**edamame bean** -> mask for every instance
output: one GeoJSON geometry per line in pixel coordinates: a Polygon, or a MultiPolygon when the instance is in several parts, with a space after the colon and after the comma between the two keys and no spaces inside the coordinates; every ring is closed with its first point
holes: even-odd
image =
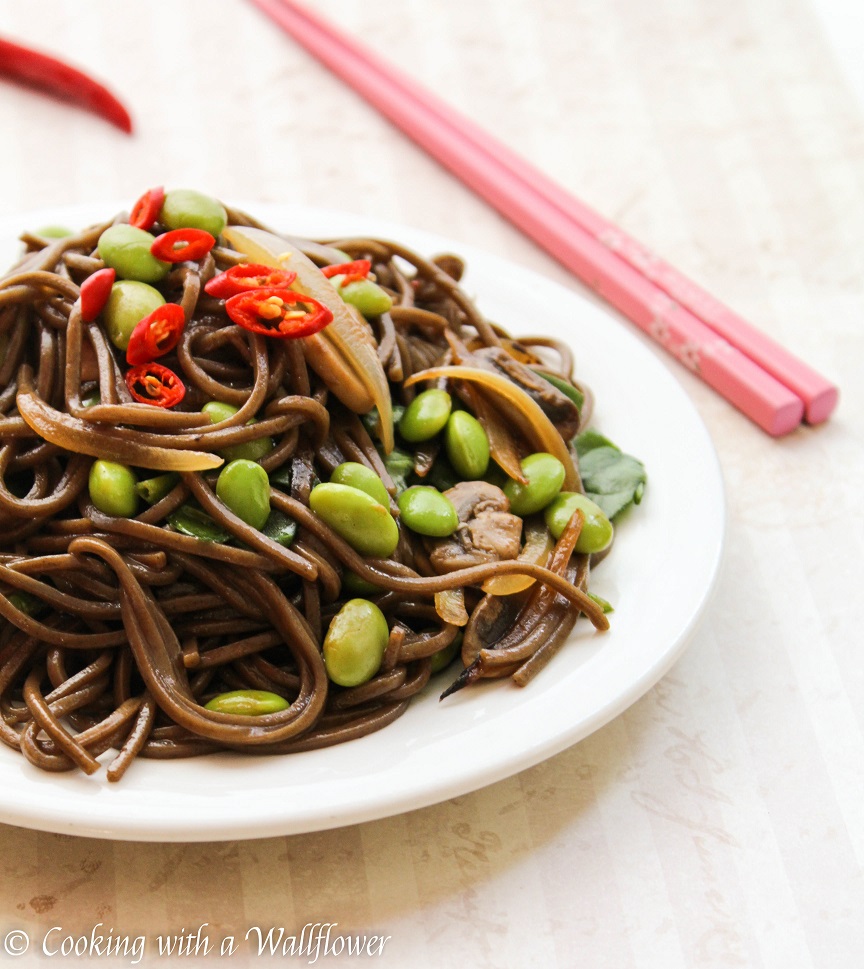
{"type": "Polygon", "coordinates": [[[513,514],[523,517],[541,511],[558,495],[564,482],[565,472],[563,464],[551,454],[540,452],[528,456],[521,463],[522,474],[528,479],[528,485],[523,485],[512,479],[508,480],[503,489],[510,502],[510,509],[513,514]]]}
{"type": "Polygon", "coordinates": [[[356,307],[365,318],[377,317],[391,309],[392,305],[392,299],[388,293],[376,283],[370,279],[356,280],[343,286],[344,275],[338,275],[331,278],[332,282],[344,301],[356,307]]]}
{"type": "Polygon", "coordinates": [[[404,526],[419,534],[431,537],[447,537],[455,531],[459,523],[457,512],[449,499],[434,488],[427,486],[414,486],[401,493],[397,501],[404,526]]]}
{"type": "Polygon", "coordinates": [[[218,239],[227,223],[227,214],[223,206],[216,199],[194,190],[180,189],[169,191],[166,195],[160,214],[160,220],[168,229],[195,228],[205,230],[218,239]]]}
{"type": "Polygon", "coordinates": [[[217,480],[216,489],[217,497],[233,512],[246,523],[258,530],[262,529],[270,514],[269,480],[267,474],[259,464],[246,459],[239,459],[230,462],[222,469],[217,480]]]}
{"type": "Polygon", "coordinates": [[[418,443],[431,439],[445,427],[450,416],[452,407],[452,399],[446,391],[433,388],[418,394],[407,407],[399,423],[400,434],[407,442],[418,443]]]}
{"type": "Polygon", "coordinates": [[[447,423],[444,434],[445,449],[451,465],[463,480],[479,480],[487,472],[490,456],[490,446],[487,434],[478,420],[468,412],[459,410],[452,413],[447,423]]]}
{"type": "Polygon", "coordinates": [[[323,653],[326,670],[331,681],[343,687],[357,686],[371,679],[379,669],[389,638],[389,630],[386,619],[378,606],[366,600],[358,598],[347,601],[331,622],[323,643],[323,653]]]}
{"type": "Polygon", "coordinates": [[[460,630],[449,645],[444,647],[432,655],[431,660],[431,672],[434,674],[439,672],[446,668],[453,660],[458,652],[461,648],[463,637],[462,631],[460,630]]]}
{"type": "Polygon", "coordinates": [[[383,590],[352,571],[346,569],[342,575],[342,592],[355,596],[367,596],[380,594],[383,590]]]}
{"type": "Polygon", "coordinates": [[[319,484],[310,491],[309,502],[311,510],[361,554],[374,557],[386,558],[390,556],[397,546],[399,539],[398,527],[390,512],[370,495],[360,489],[336,483],[319,484]]]}
{"type": "Polygon", "coordinates": [[[238,716],[260,716],[275,713],[289,708],[290,704],[286,699],[272,692],[252,689],[244,689],[219,694],[206,703],[205,709],[216,712],[238,716]]]}
{"type": "Polygon", "coordinates": [[[166,303],[163,296],[153,287],[143,282],[132,280],[122,280],[113,284],[102,315],[106,331],[113,344],[119,349],[126,350],[132,332],[139,321],[166,303]]]}
{"type": "Polygon", "coordinates": [[[134,517],[138,507],[137,479],[131,469],[125,465],[101,459],[97,459],[90,468],[88,485],[90,498],[96,508],[105,514],[117,517],[134,517]]]}
{"type": "Polygon", "coordinates": [[[389,508],[389,495],[381,479],[376,473],[366,466],[357,462],[344,462],[335,468],[331,475],[331,482],[350,486],[365,492],[386,508],[389,508]]]}
{"type": "Polygon", "coordinates": [[[613,537],[614,527],[599,506],[583,494],[576,492],[561,492],[546,509],[544,515],[548,529],[556,540],[560,537],[576,510],[580,510],[584,517],[582,530],[575,546],[575,551],[589,554],[601,551],[609,545],[613,537]]]}
{"type": "MultiPolygon", "coordinates": [[[[259,461],[273,450],[275,445],[271,437],[265,436],[247,442],[222,448],[217,453],[227,462],[242,459],[253,461],[259,461]]],[[[220,401],[211,401],[204,405],[201,411],[209,416],[212,424],[216,424],[234,415],[239,410],[236,406],[220,401]]],[[[246,422],[246,427],[256,423],[257,419],[253,417],[246,422]]]]}
{"type": "Polygon", "coordinates": [[[73,234],[72,230],[65,226],[57,225],[48,225],[36,230],[34,234],[43,238],[51,238],[56,239],[68,237],[73,234]]]}
{"type": "Polygon", "coordinates": [[[170,270],[170,264],[157,259],[150,251],[154,236],[142,229],[123,223],[119,223],[111,226],[103,232],[98,241],[98,253],[107,266],[114,268],[119,279],[128,279],[146,283],[153,283],[162,280],[170,270]]]}
{"type": "Polygon", "coordinates": [[[138,495],[145,500],[148,504],[153,505],[167,496],[180,480],[179,475],[175,473],[169,473],[137,482],[136,488],[138,495]]]}

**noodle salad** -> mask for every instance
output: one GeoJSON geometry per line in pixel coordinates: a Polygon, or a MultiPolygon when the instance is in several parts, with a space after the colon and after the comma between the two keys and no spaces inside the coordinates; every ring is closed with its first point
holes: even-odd
{"type": "Polygon", "coordinates": [[[643,465],[590,427],[593,395],[575,378],[572,350],[554,337],[514,338],[486,318],[460,285],[464,262],[450,253],[427,259],[396,242],[366,237],[315,241],[283,235],[197,191],[152,188],[128,212],[82,231],[46,230],[23,234],[25,254],[0,280],[0,739],[42,770],[96,772],[108,750],[107,777],[118,781],[137,757],[181,758],[225,750],[264,755],[309,750],[357,738],[391,724],[436,674],[446,675],[444,696],[484,679],[507,678],[524,687],[566,642],[580,614],[599,631],[608,629],[611,606],[588,590],[591,570],[611,550],[616,516],[641,499],[646,480],[643,465]]]}

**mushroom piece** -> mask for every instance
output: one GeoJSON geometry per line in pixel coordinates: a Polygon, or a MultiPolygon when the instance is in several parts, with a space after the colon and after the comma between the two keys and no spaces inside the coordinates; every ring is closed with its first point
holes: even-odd
{"type": "Polygon", "coordinates": [[[464,362],[500,373],[518,386],[536,402],[559,432],[564,441],[568,441],[578,433],[581,422],[580,411],[574,402],[552,384],[527,366],[517,360],[502,347],[486,347],[475,352],[464,362]]]}
{"type": "Polygon", "coordinates": [[[509,512],[509,501],[500,488],[483,481],[466,481],[458,484],[444,493],[456,510],[459,521],[458,529],[450,537],[427,542],[431,564],[439,574],[454,571],[476,565],[518,557],[521,546],[522,520],[509,512]]]}

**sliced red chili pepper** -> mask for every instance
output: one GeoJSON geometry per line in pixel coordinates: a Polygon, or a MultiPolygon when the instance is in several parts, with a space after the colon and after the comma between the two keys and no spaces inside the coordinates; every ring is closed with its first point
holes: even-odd
{"type": "Polygon", "coordinates": [[[294,272],[273,268],[259,264],[238,264],[209,280],[204,287],[207,294],[220,299],[226,299],[240,293],[262,288],[289,287],[298,275],[294,272]]]}
{"type": "Polygon", "coordinates": [[[149,190],[142,195],[134,205],[129,220],[129,224],[143,230],[149,230],[159,216],[165,197],[164,188],[160,186],[149,190]]]}
{"type": "Polygon", "coordinates": [[[295,338],[308,336],[320,331],[332,321],[333,315],[330,309],[310,296],[286,288],[262,288],[233,296],[225,302],[226,312],[233,322],[250,331],[277,338],[295,338]]]}
{"type": "Polygon", "coordinates": [[[179,377],[170,369],[154,362],[149,362],[131,368],[125,375],[125,380],[130,393],[136,401],[166,408],[176,405],[184,398],[186,389],[179,377]]]}
{"type": "Polygon", "coordinates": [[[195,228],[181,228],[164,233],[156,238],[150,248],[151,254],[162,261],[172,263],[198,260],[208,253],[216,243],[213,235],[203,230],[195,228]]]}
{"type": "Polygon", "coordinates": [[[113,268],[107,267],[94,273],[82,282],[80,289],[81,317],[84,322],[91,322],[99,316],[109,297],[117,274],[113,268]]]}
{"type": "Polygon", "coordinates": [[[326,277],[331,278],[338,275],[343,275],[347,277],[341,281],[340,288],[351,282],[357,281],[366,277],[371,269],[371,261],[364,259],[359,259],[351,262],[323,267],[321,271],[326,277]]]}
{"type": "Polygon", "coordinates": [[[166,303],[138,322],[131,334],[126,353],[127,362],[134,365],[146,363],[171,351],[179,342],[185,323],[185,315],[182,307],[175,303],[166,303]]]}

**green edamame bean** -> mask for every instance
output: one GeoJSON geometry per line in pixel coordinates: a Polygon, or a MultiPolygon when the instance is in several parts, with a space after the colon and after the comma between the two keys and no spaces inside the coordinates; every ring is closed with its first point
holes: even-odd
{"type": "Polygon", "coordinates": [[[331,476],[331,482],[350,486],[365,492],[386,508],[389,508],[389,495],[381,479],[376,473],[366,466],[357,462],[344,462],[335,468],[331,476]]]}
{"type": "Polygon", "coordinates": [[[239,409],[237,406],[221,401],[211,401],[202,406],[202,413],[207,414],[211,421],[211,424],[216,424],[226,420],[236,414],[239,409]]]}
{"type": "Polygon", "coordinates": [[[576,552],[592,554],[601,551],[609,545],[613,537],[614,527],[599,506],[583,494],[575,492],[561,492],[546,509],[544,516],[550,532],[556,540],[560,537],[576,510],[580,510],[584,517],[584,523],[575,547],[576,552]]]}
{"type": "MultiPolygon", "coordinates": [[[[275,445],[271,437],[265,436],[240,444],[227,446],[216,452],[227,462],[242,459],[253,461],[259,461],[273,450],[275,445]]],[[[228,403],[217,401],[211,401],[203,406],[202,411],[210,417],[212,424],[216,424],[236,414],[239,408],[228,403]]],[[[246,426],[257,423],[257,419],[253,417],[246,422],[246,426]]]]}
{"type": "Polygon", "coordinates": [[[522,474],[528,479],[528,485],[523,485],[512,479],[508,480],[503,489],[510,502],[510,509],[513,514],[523,517],[541,511],[558,495],[564,482],[565,472],[563,464],[551,454],[540,452],[528,456],[521,463],[522,474]]]}
{"type": "Polygon", "coordinates": [[[220,526],[202,509],[192,504],[185,504],[168,516],[168,522],[177,532],[203,541],[221,543],[227,542],[231,537],[230,533],[220,526]]]}
{"type": "Polygon", "coordinates": [[[453,469],[465,480],[479,480],[487,472],[490,456],[490,446],[487,434],[478,420],[468,412],[459,410],[452,413],[445,427],[444,440],[446,452],[453,469]]]}
{"type": "Polygon", "coordinates": [[[260,716],[275,713],[289,708],[290,704],[286,699],[274,693],[267,691],[248,689],[221,693],[206,703],[205,709],[220,713],[244,716],[260,716]]]}
{"type": "Polygon", "coordinates": [[[331,622],[323,643],[324,662],[329,678],[336,684],[346,687],[357,686],[371,679],[379,669],[389,638],[389,630],[386,619],[380,609],[374,604],[364,599],[359,598],[347,601],[331,622]]]}
{"type": "Polygon", "coordinates": [[[431,537],[446,537],[455,531],[459,523],[457,512],[449,499],[434,488],[427,486],[414,486],[401,493],[397,500],[402,521],[406,527],[419,534],[431,537]]]}
{"type": "Polygon", "coordinates": [[[317,484],[311,491],[309,498],[310,509],[362,555],[384,558],[389,557],[395,549],[399,539],[398,527],[390,512],[370,495],[358,488],[336,483],[317,484]]]}
{"type": "Polygon", "coordinates": [[[344,301],[356,307],[364,317],[377,317],[391,309],[392,305],[392,299],[388,293],[374,281],[367,279],[353,281],[343,286],[344,275],[337,275],[330,279],[344,301]]]}
{"type": "Polygon", "coordinates": [[[128,279],[146,283],[153,283],[164,279],[171,267],[169,263],[158,260],[149,250],[154,241],[154,236],[146,231],[124,223],[120,223],[111,226],[103,232],[98,241],[98,253],[107,266],[113,268],[120,279],[128,279]]]}
{"type": "Polygon", "coordinates": [[[65,226],[57,225],[49,225],[42,227],[34,232],[34,234],[43,238],[51,238],[56,239],[68,237],[73,234],[72,230],[65,226]]]}
{"type": "Polygon", "coordinates": [[[343,573],[341,586],[342,592],[355,596],[367,596],[380,594],[383,590],[352,571],[346,569],[343,573]]]}
{"type": "Polygon", "coordinates": [[[97,509],[108,515],[119,517],[134,517],[138,507],[137,479],[131,469],[125,465],[105,460],[97,459],[91,466],[88,483],[90,499],[97,509]]]}
{"type": "Polygon", "coordinates": [[[170,191],[166,194],[160,214],[160,220],[168,229],[195,228],[205,230],[218,239],[227,224],[227,214],[223,206],[216,199],[194,190],[180,189],[170,191]]]}
{"type": "Polygon", "coordinates": [[[123,350],[127,349],[131,334],[138,322],[165,303],[165,299],[155,288],[144,282],[132,280],[122,280],[113,284],[109,297],[103,310],[102,317],[108,336],[117,348],[123,350]]]}
{"type": "Polygon", "coordinates": [[[136,488],[138,495],[145,500],[148,504],[153,505],[167,496],[180,480],[179,475],[175,473],[169,473],[137,482],[136,488]]]}
{"type": "Polygon", "coordinates": [[[239,459],[229,462],[220,472],[216,486],[217,497],[233,512],[246,523],[258,530],[262,529],[270,514],[269,480],[267,474],[259,464],[246,459],[239,459]]]}
{"type": "Polygon", "coordinates": [[[453,660],[461,648],[463,637],[462,631],[460,630],[449,645],[444,647],[432,655],[431,660],[431,672],[434,674],[439,672],[446,668],[453,660]]]}
{"type": "Polygon", "coordinates": [[[407,407],[399,423],[399,431],[404,439],[412,443],[417,443],[429,440],[441,431],[446,425],[452,411],[452,399],[446,391],[433,388],[418,394],[407,407]]]}

